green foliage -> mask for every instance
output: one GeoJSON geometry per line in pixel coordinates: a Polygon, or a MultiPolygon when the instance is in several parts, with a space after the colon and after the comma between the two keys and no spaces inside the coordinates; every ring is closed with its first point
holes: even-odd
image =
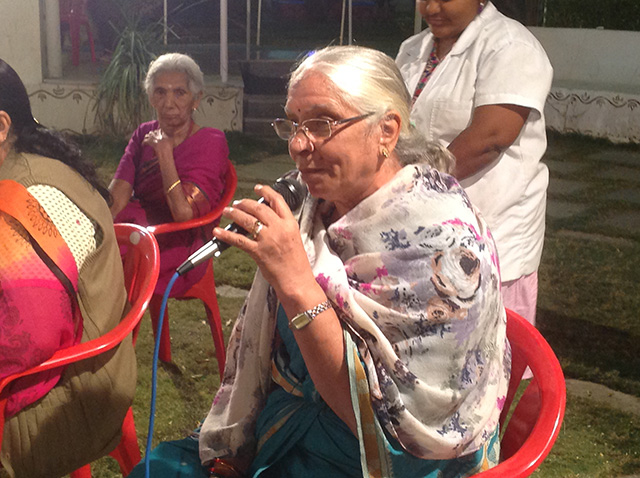
{"type": "Polygon", "coordinates": [[[255,273],[257,268],[255,262],[247,254],[236,248],[231,248],[215,260],[214,268],[216,284],[223,284],[247,290],[250,288],[255,273]]]}
{"type": "Polygon", "coordinates": [[[612,30],[623,30],[640,31],[640,2],[633,0],[545,0],[545,27],[582,28],[594,28],[601,27],[612,30]]]}
{"type": "Polygon", "coordinates": [[[551,234],[546,237],[540,273],[537,325],[558,356],[566,376],[600,383],[614,389],[640,397],[640,347],[638,343],[640,328],[637,318],[640,302],[637,284],[640,279],[640,245],[631,241],[609,243],[604,240],[598,240],[551,234]]]}
{"type": "Polygon", "coordinates": [[[231,159],[235,165],[244,164],[251,164],[273,155],[287,155],[287,143],[277,138],[274,132],[273,138],[262,138],[254,137],[235,131],[228,131],[225,133],[229,146],[231,159]]]}
{"type": "Polygon", "coordinates": [[[144,80],[150,63],[155,57],[149,46],[154,38],[155,25],[141,27],[139,19],[134,16],[124,29],[116,46],[111,62],[102,76],[98,88],[95,108],[97,121],[100,129],[103,134],[121,137],[131,133],[139,124],[150,118],[151,114],[149,103],[143,88],[144,80]]]}
{"type": "Polygon", "coordinates": [[[591,401],[571,396],[568,397],[566,412],[561,431],[552,451],[533,476],[548,478],[610,478],[634,475],[640,470],[640,417],[614,410],[606,406],[596,405],[591,401]]]}

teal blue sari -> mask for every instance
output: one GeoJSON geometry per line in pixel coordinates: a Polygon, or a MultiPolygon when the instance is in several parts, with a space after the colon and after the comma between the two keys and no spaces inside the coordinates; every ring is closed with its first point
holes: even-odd
{"type": "MultiPolygon", "coordinates": [[[[282,343],[274,355],[272,370],[273,379],[278,384],[268,397],[266,405],[259,416],[256,428],[258,450],[247,476],[253,478],[360,478],[364,476],[392,478],[462,478],[472,476],[498,462],[499,442],[497,429],[481,450],[464,457],[448,460],[424,460],[407,453],[395,440],[384,433],[375,419],[373,426],[364,426],[358,419],[360,428],[376,429],[373,454],[361,444],[346,425],[323,401],[312,382],[282,307],[278,311],[277,326],[282,343]],[[367,466],[367,472],[363,475],[363,466],[367,466]]],[[[156,478],[208,477],[207,469],[200,464],[197,439],[190,437],[183,440],[162,443],[150,453],[151,477],[156,478]]],[[[140,463],[131,474],[130,478],[144,478],[144,464],[140,463]]],[[[347,350],[355,351],[355,346],[346,333],[347,350]]],[[[348,360],[351,369],[360,365],[358,360],[348,360]]]]}
{"type": "MultiPolygon", "coordinates": [[[[258,451],[248,476],[255,478],[324,478],[328,477],[345,478],[363,478],[362,456],[364,451],[359,441],[344,423],[326,404],[319,395],[309,375],[283,309],[279,307],[277,325],[283,343],[276,352],[273,363],[273,378],[280,386],[269,395],[266,406],[259,417],[257,425],[258,451]]],[[[386,436],[376,421],[380,469],[367,469],[367,475],[404,478],[460,478],[470,476],[498,462],[499,443],[497,430],[485,447],[470,455],[460,458],[448,460],[424,460],[407,453],[393,438],[386,436]]],[[[346,333],[347,348],[355,351],[355,346],[346,333]]]]}

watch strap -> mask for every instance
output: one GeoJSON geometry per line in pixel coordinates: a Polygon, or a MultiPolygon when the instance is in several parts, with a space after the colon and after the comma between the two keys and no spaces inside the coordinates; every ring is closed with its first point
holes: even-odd
{"type": "Polygon", "coordinates": [[[297,315],[290,320],[289,324],[290,328],[295,330],[299,330],[307,326],[316,316],[332,307],[332,305],[328,299],[312,308],[305,311],[297,315]]]}

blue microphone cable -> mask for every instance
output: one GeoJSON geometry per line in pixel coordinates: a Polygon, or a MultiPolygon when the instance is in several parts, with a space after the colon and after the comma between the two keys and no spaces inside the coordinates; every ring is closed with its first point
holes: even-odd
{"type": "Polygon", "coordinates": [[[152,379],[151,392],[150,411],[148,431],[145,454],[145,478],[150,478],[150,454],[151,450],[155,416],[157,380],[157,373],[159,353],[163,322],[166,308],[170,292],[175,282],[181,276],[177,271],[172,277],[169,282],[166,289],[161,303],[160,314],[157,325],[156,338],[154,349],[152,364],[152,379]]]}

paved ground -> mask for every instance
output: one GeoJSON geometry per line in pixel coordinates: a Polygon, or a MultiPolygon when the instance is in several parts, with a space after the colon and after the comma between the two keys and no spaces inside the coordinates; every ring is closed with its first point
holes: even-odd
{"type": "MultiPolygon", "coordinates": [[[[621,246],[632,241],[640,241],[640,151],[625,147],[603,144],[586,153],[576,144],[562,141],[557,145],[552,137],[544,161],[550,169],[550,182],[548,190],[547,223],[555,226],[559,234],[606,242],[621,246]]],[[[640,398],[613,390],[599,384],[570,379],[566,381],[569,395],[587,398],[640,417],[640,398]]]]}
{"type": "Polygon", "coordinates": [[[595,383],[572,379],[566,379],[567,391],[570,395],[591,400],[618,410],[635,415],[640,417],[640,398],[613,390],[605,386],[595,383]]]}
{"type": "Polygon", "coordinates": [[[552,139],[547,152],[543,160],[550,169],[550,182],[548,192],[547,217],[548,223],[574,231],[580,231],[612,238],[640,239],[640,151],[618,146],[603,144],[585,152],[576,141],[571,143],[552,139]]]}

